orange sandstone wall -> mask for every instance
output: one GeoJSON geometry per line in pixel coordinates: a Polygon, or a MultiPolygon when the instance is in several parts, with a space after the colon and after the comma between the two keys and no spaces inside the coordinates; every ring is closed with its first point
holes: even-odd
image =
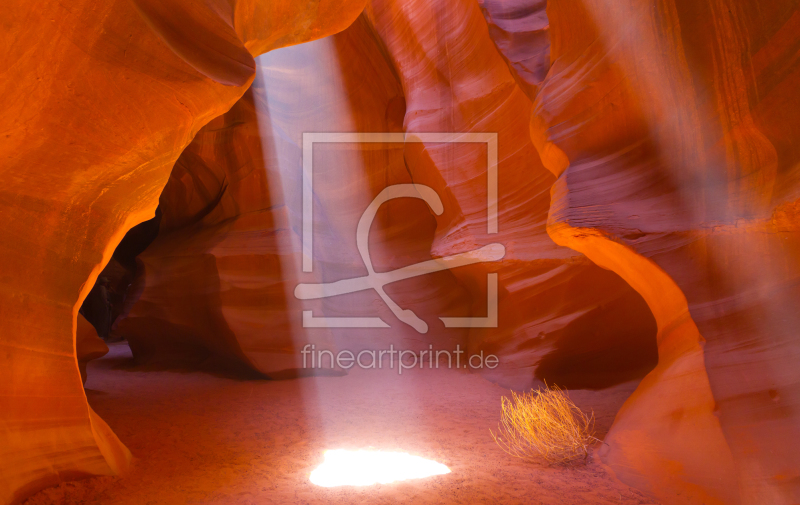
{"type": "Polygon", "coordinates": [[[267,374],[284,374],[296,368],[291,324],[287,317],[287,299],[283,284],[291,282],[291,270],[282,268],[282,264],[292,259],[293,251],[285,216],[272,210],[284,207],[280,200],[273,202],[268,187],[254,94],[252,87],[230,110],[201,129],[177,161],[160,198],[162,218],[159,238],[139,257],[139,278],[135,281],[132,296],[137,298],[126,317],[118,323],[117,332],[128,340],[137,360],[204,358],[211,356],[232,363],[243,362],[252,369],[267,374]]]}
{"type": "MultiPolygon", "coordinates": [[[[323,301],[298,301],[293,294],[297,283],[329,281],[366,274],[356,248],[355,228],[362,212],[387,183],[412,183],[403,161],[402,143],[365,149],[360,144],[316,145],[315,150],[314,203],[315,238],[313,275],[301,273],[302,139],[303,132],[402,131],[403,97],[397,78],[383,57],[366,22],[362,19],[334,38],[286,49],[258,59],[258,81],[228,113],[205,126],[179,158],[160,200],[163,218],[159,237],[140,258],[141,274],[135,303],[117,329],[129,342],[137,359],[162,359],[181,357],[193,351],[237,361],[273,379],[313,372],[304,368],[300,351],[308,343],[325,350],[388,349],[392,344],[401,349],[451,348],[464,342],[464,330],[437,328],[423,335],[406,326],[394,324],[394,328],[346,329],[308,328],[302,326],[302,310],[312,310],[315,317],[374,316],[363,309],[383,304],[372,290],[323,301]]],[[[428,259],[435,223],[424,203],[405,200],[382,207],[370,236],[370,251],[375,268],[380,271],[428,259]]],[[[469,314],[469,298],[448,271],[398,283],[387,288],[400,305],[430,320],[453,311],[469,314]]],[[[383,309],[379,316],[395,324],[393,314],[383,309]]]]}
{"type": "Polygon", "coordinates": [[[617,272],[646,299],[658,323],[659,362],[619,413],[607,440],[607,460],[623,481],[646,490],[668,503],[798,503],[800,458],[792,442],[800,437],[800,372],[796,364],[800,266],[798,260],[798,104],[796,93],[800,78],[797,56],[800,13],[796,2],[736,2],[717,0],[648,2],[588,0],[550,2],[551,69],[537,93],[531,117],[531,136],[546,167],[556,176],[547,230],[556,242],[582,252],[599,265],[617,272]]]}
{"type": "Polygon", "coordinates": [[[0,174],[2,227],[0,291],[0,413],[0,503],[17,501],[38,488],[70,478],[125,471],[131,454],[86,403],[75,353],[76,315],[81,302],[127,229],[153,215],[159,195],[179,154],[203,125],[226,111],[243,93],[255,74],[254,54],[324,36],[347,27],[363,7],[363,2],[324,1],[307,12],[292,2],[239,1],[196,4],[191,2],[119,1],[101,3],[78,0],[72,3],[7,1],[0,40],[2,115],[0,119],[0,174]]]}
{"type": "Polygon", "coordinates": [[[275,377],[297,368],[297,345],[308,342],[341,346],[458,344],[500,356],[502,365],[485,377],[521,389],[544,378],[572,387],[603,387],[642,376],[659,360],[618,415],[603,454],[619,477],[669,503],[794,503],[798,501],[798,396],[797,350],[799,147],[797,37],[800,20],[796,2],[707,0],[560,0],[549,5],[534,0],[373,0],[360,20],[339,37],[255,60],[263,52],[343,31],[364,7],[364,1],[320,2],[309,12],[290,2],[203,2],[137,0],[107,3],[12,2],[2,37],[3,111],[0,130],[2,235],[0,289],[0,413],[0,502],[17,501],[33,490],[68,478],[125,471],[131,455],[87,405],[80,381],[76,332],[78,307],[127,229],[153,215],[160,194],[165,217],[161,235],[142,259],[138,300],[121,326],[140,357],[194,346],[275,377]],[[401,202],[379,217],[374,249],[379,271],[497,241],[507,245],[504,260],[398,284],[392,296],[423,316],[483,314],[487,271],[500,272],[500,328],[449,333],[436,330],[424,338],[404,327],[372,341],[374,332],[302,331],[298,311],[310,307],[326,315],[354,315],[381,302],[367,292],[340,306],[331,301],[298,304],[291,295],[296,281],[335,280],[359,274],[360,260],[346,239],[365,206],[387,183],[412,181],[433,186],[445,201],[445,213],[435,219],[420,205],[401,202]],[[320,163],[328,168],[315,185],[318,252],[314,275],[299,274],[300,134],[310,131],[498,132],[500,180],[499,235],[485,234],[485,153],[476,147],[420,143],[375,151],[320,146],[320,163]],[[258,68],[265,79],[244,96],[258,68]]]}
{"type": "MultiPolygon", "coordinates": [[[[471,328],[468,341],[470,353],[497,354],[501,364],[497,369],[480,371],[489,379],[516,388],[529,388],[544,379],[569,387],[601,388],[643,376],[655,363],[654,322],[642,299],[620,277],[591,263],[584,255],[553,243],[546,233],[547,214],[550,204],[549,189],[555,179],[543,167],[527,130],[531,102],[518,83],[523,74],[529,92],[545,74],[541,64],[537,73],[523,73],[510,63],[520,58],[498,38],[497,26],[505,11],[514,12],[510,3],[483,1],[483,11],[475,2],[452,0],[443,2],[375,0],[369,4],[366,12],[399,75],[407,103],[404,125],[406,132],[498,132],[499,201],[498,234],[486,234],[487,169],[485,148],[454,144],[406,144],[405,159],[414,180],[429,185],[446,197],[446,211],[437,218],[436,236],[431,251],[436,257],[452,254],[496,241],[506,245],[506,255],[499,264],[487,263],[453,270],[456,276],[473,297],[473,315],[486,315],[486,272],[499,272],[499,328],[471,328]]],[[[507,32],[541,29],[541,18],[537,24],[528,28],[505,23],[507,32]]],[[[546,51],[546,37],[540,45],[530,46],[533,51],[546,51]]]]}
{"type": "MultiPolygon", "coordinates": [[[[569,387],[601,388],[641,377],[656,364],[655,323],[643,299],[615,274],[594,265],[582,255],[553,243],[545,231],[552,175],[542,167],[528,132],[529,98],[521,90],[491,36],[481,10],[470,2],[398,4],[374,3],[352,27],[330,39],[278,51],[258,59],[259,77],[253,88],[227,115],[207,125],[181,156],[160,200],[163,217],[160,237],[143,255],[138,300],[119,328],[139,357],[156,359],[195,347],[239,361],[268,376],[279,377],[300,366],[298,350],[309,342],[326,349],[386,349],[391,344],[403,349],[452,349],[457,343],[475,353],[500,355],[500,367],[481,372],[502,384],[526,389],[544,378],[569,387]],[[445,213],[435,219],[425,203],[405,198],[382,206],[370,235],[370,251],[377,271],[384,271],[498,242],[507,245],[505,260],[411,279],[387,286],[387,291],[403,309],[411,309],[431,326],[424,335],[397,321],[373,290],[310,303],[296,301],[293,292],[297,282],[330,282],[367,273],[355,247],[356,222],[371,200],[388,185],[414,182],[431,185],[445,202],[445,213]],[[302,133],[311,132],[497,132],[499,141],[499,235],[486,235],[487,164],[485,146],[430,144],[319,145],[314,146],[314,274],[301,274],[299,250],[302,208],[302,133]],[[495,329],[445,329],[438,316],[480,316],[486,313],[486,273],[500,271],[500,327],[495,329]],[[391,329],[303,329],[300,310],[311,308],[316,316],[380,316],[391,329]],[[261,358],[265,352],[283,354],[283,365],[261,358]]],[[[542,69],[524,78],[545,77],[542,69]]]]}

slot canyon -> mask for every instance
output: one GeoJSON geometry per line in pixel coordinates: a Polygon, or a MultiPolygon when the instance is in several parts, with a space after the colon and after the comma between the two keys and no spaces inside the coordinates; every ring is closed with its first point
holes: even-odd
{"type": "Polygon", "coordinates": [[[216,504],[431,503],[786,505],[800,504],[800,230],[800,0],[78,0],[8,1],[1,18],[0,92],[0,504],[216,504]],[[567,465],[514,457],[493,440],[510,399],[560,390],[594,425],[583,457],[567,465]]]}

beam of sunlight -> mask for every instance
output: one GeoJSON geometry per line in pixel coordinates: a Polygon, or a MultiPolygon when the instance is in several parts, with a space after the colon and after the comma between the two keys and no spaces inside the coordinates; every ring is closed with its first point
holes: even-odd
{"type": "Polygon", "coordinates": [[[405,453],[364,450],[353,451],[345,450],[329,450],[324,452],[324,462],[310,474],[310,480],[313,484],[323,487],[350,486],[367,486],[377,484],[383,484],[450,473],[450,469],[443,464],[405,453]]]}

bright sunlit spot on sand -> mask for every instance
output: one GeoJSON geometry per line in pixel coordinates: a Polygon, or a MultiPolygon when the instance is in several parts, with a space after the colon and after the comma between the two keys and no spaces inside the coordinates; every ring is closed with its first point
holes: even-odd
{"type": "Polygon", "coordinates": [[[329,450],[324,453],[324,462],[310,474],[310,479],[313,484],[323,487],[350,486],[367,486],[377,484],[383,484],[450,473],[450,468],[440,463],[404,453],[363,450],[354,451],[342,450],[329,450]]]}

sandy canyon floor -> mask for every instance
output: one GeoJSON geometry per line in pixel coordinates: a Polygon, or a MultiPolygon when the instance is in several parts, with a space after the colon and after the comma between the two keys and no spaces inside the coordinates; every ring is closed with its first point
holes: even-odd
{"type": "MultiPolygon", "coordinates": [[[[114,430],[135,456],[133,468],[125,477],[100,477],[65,483],[32,496],[26,504],[227,504],[398,503],[651,504],[655,501],[618,481],[593,453],[587,464],[571,468],[545,468],[512,458],[495,445],[488,432],[499,421],[500,397],[509,391],[465,371],[443,369],[405,371],[400,377],[396,370],[353,370],[345,377],[318,377],[279,381],[233,379],[220,373],[168,370],[134,365],[126,343],[117,343],[106,357],[90,363],[87,396],[92,407],[114,430]],[[451,474],[390,484],[365,487],[320,488],[309,482],[309,473],[322,462],[325,449],[360,449],[369,448],[407,452],[443,463],[451,469],[451,474]]],[[[625,384],[603,392],[573,391],[571,396],[581,408],[594,411],[600,437],[607,431],[618,408],[636,384],[625,384]]]]}

